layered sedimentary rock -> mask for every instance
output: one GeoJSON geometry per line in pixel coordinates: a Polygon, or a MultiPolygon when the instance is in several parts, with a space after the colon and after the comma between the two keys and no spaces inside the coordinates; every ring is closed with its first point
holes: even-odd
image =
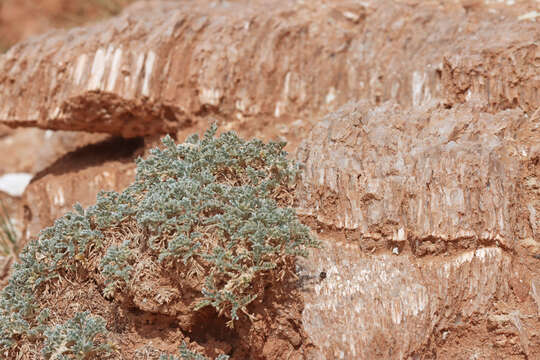
{"type": "Polygon", "coordinates": [[[36,126],[41,128],[103,132],[131,136],[170,132],[208,114],[227,119],[243,119],[257,116],[290,117],[320,115],[354,98],[365,98],[377,103],[391,98],[402,104],[417,106],[430,101],[462,101],[468,97],[478,97],[488,110],[519,106],[528,113],[539,106],[537,65],[540,30],[534,23],[485,11],[475,15],[457,4],[340,1],[292,2],[220,2],[198,1],[194,2],[155,2],[134,6],[118,18],[88,27],[49,33],[13,47],[0,61],[0,92],[2,99],[0,122],[14,126],[36,126]],[[490,53],[488,66],[484,66],[481,54],[490,53]],[[463,75],[474,74],[472,78],[463,79],[463,75]]]}
{"type": "Polygon", "coordinates": [[[441,73],[445,101],[449,104],[462,103],[466,102],[475,103],[483,109],[493,112],[515,107],[521,108],[530,115],[540,106],[540,48],[538,43],[540,26],[535,25],[537,30],[529,33],[533,38],[524,37],[522,32],[516,30],[516,25],[511,22],[498,25],[497,36],[497,41],[492,41],[494,37],[493,27],[486,23],[482,24],[479,30],[464,37],[459,37],[457,41],[453,43],[451,51],[447,52],[443,60],[443,67],[441,73]]]}
{"type": "Polygon", "coordinates": [[[321,120],[298,151],[298,159],[306,165],[299,191],[299,206],[304,214],[314,216],[320,223],[354,231],[349,236],[366,247],[386,247],[388,240],[401,250],[408,245],[416,254],[439,253],[450,249],[475,247],[479,244],[496,244],[511,249],[516,238],[533,238],[540,242],[537,221],[537,208],[538,194],[524,191],[523,185],[534,181],[540,136],[537,119],[532,119],[519,110],[508,110],[492,114],[475,111],[466,106],[457,106],[450,110],[431,107],[405,109],[391,102],[375,108],[364,102],[351,103],[321,120]],[[530,172],[522,172],[529,162],[531,166],[530,172]]]}
{"type": "Polygon", "coordinates": [[[452,358],[466,354],[480,358],[519,356],[534,358],[540,356],[538,296],[540,241],[539,225],[540,119],[515,109],[490,114],[462,105],[449,109],[435,105],[406,109],[392,102],[373,108],[364,101],[349,104],[322,119],[300,147],[296,157],[306,166],[298,188],[299,208],[324,240],[324,250],[314,253],[313,259],[305,264],[306,275],[325,272],[306,294],[306,305],[303,316],[306,330],[323,351],[323,358],[363,359],[452,358]]]}
{"type": "MultiPolygon", "coordinates": [[[[484,248],[446,257],[420,260],[412,256],[385,255],[370,257],[362,256],[357,246],[332,243],[326,243],[326,250],[314,256],[315,262],[310,264],[310,268],[325,270],[327,277],[315,285],[307,297],[303,317],[303,324],[315,343],[319,345],[326,359],[407,359],[416,356],[428,358],[444,358],[435,348],[438,339],[439,347],[449,337],[462,333],[464,328],[470,328],[473,320],[480,322],[496,300],[507,298],[511,292],[509,284],[509,276],[511,269],[511,257],[498,248],[484,248]]],[[[497,350],[476,344],[476,350],[479,358],[489,359],[497,354],[497,350]]],[[[519,329],[511,327],[508,335],[519,345],[519,329]]],[[[481,339],[480,333],[475,338],[481,339]]]]}
{"type": "MultiPolygon", "coordinates": [[[[16,46],[0,59],[0,122],[15,127],[27,126],[119,134],[127,137],[175,131],[198,119],[212,117],[272,133],[263,126],[273,118],[299,119],[303,130],[317,125],[297,154],[306,167],[298,189],[298,201],[307,222],[319,231],[326,247],[303,266],[309,275],[319,279],[306,294],[303,325],[325,358],[452,358],[539,357],[540,274],[537,269],[540,256],[540,130],[538,60],[540,29],[534,21],[520,21],[515,13],[474,9],[480,2],[457,3],[368,1],[265,1],[203,2],[157,2],[136,5],[118,18],[89,27],[51,33],[16,46]],[[365,99],[323,119],[318,118],[353,98],[365,99]]],[[[92,204],[99,189],[120,190],[134,177],[132,161],[138,145],[128,145],[117,139],[111,147],[86,148],[62,158],[37,176],[24,195],[26,234],[29,239],[76,203],[92,204]]]]}

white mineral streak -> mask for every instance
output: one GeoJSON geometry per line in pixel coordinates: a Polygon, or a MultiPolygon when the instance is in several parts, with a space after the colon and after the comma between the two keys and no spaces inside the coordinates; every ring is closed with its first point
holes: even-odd
{"type": "Polygon", "coordinates": [[[208,105],[215,106],[219,105],[220,99],[222,95],[221,91],[218,89],[207,88],[203,88],[201,93],[199,97],[201,104],[206,104],[208,105]]]}
{"type": "Polygon", "coordinates": [[[142,95],[146,97],[150,97],[150,81],[153,73],[153,69],[156,58],[156,54],[152,51],[149,51],[146,59],[145,66],[144,70],[145,72],[142,90],[142,95]]]}
{"type": "Polygon", "coordinates": [[[286,73],[284,80],[284,84],[282,96],[283,99],[285,102],[289,95],[290,87],[291,76],[291,72],[290,71],[286,73]]]}
{"type": "Polygon", "coordinates": [[[287,105],[289,101],[290,92],[291,88],[291,73],[289,70],[285,75],[283,82],[283,88],[281,93],[280,100],[276,101],[274,112],[274,117],[279,118],[283,114],[287,112],[287,105]]]}
{"type": "Polygon", "coordinates": [[[122,61],[122,50],[121,48],[117,48],[114,52],[112,63],[109,74],[107,85],[107,91],[111,92],[114,90],[118,76],[120,72],[122,61]]]}
{"type": "Polygon", "coordinates": [[[80,85],[84,72],[86,68],[86,64],[89,57],[85,54],[81,54],[77,59],[76,64],[76,69],[74,75],[74,81],[76,85],[80,85]]]}
{"type": "Polygon", "coordinates": [[[61,110],[60,107],[55,107],[53,111],[51,113],[51,117],[54,118],[59,118],[61,114],[61,110]]]}
{"type": "Polygon", "coordinates": [[[57,191],[56,192],[53,197],[53,204],[56,206],[63,206],[65,203],[64,192],[62,187],[58,187],[57,191]]]}
{"type": "Polygon", "coordinates": [[[391,358],[400,359],[423,345],[430,338],[434,327],[443,328],[459,317],[464,321],[475,312],[487,311],[494,299],[510,292],[507,285],[498,286],[506,281],[509,274],[510,258],[498,248],[488,248],[470,251],[454,257],[432,260],[421,260],[406,256],[377,256],[366,258],[357,251],[346,249],[342,243],[325,242],[325,250],[316,252],[309,270],[327,269],[327,278],[314,286],[313,296],[308,295],[302,319],[306,330],[315,343],[321,344],[326,356],[338,356],[340,351],[345,351],[345,358],[367,358],[381,333],[394,346],[391,358]],[[337,340],[335,334],[344,334],[337,340]]]}
{"type": "Polygon", "coordinates": [[[105,51],[101,48],[97,50],[97,51],[94,57],[94,60],[92,65],[90,77],[88,83],[87,90],[99,90],[101,85],[102,79],[104,75],[105,71],[105,51]]]}
{"type": "Polygon", "coordinates": [[[518,20],[522,21],[523,20],[534,20],[538,17],[540,17],[540,12],[536,11],[533,11],[529,12],[519,16],[518,19],[518,20]]]}
{"type": "Polygon", "coordinates": [[[281,101],[277,101],[276,104],[274,112],[274,117],[278,118],[280,117],[282,113],[282,109],[284,106],[284,105],[281,101]]]}
{"type": "Polygon", "coordinates": [[[336,98],[336,89],[333,87],[331,87],[326,96],[325,101],[328,104],[332,103],[336,98]]]}
{"type": "Polygon", "coordinates": [[[431,100],[431,90],[429,84],[427,83],[430,78],[429,73],[425,72],[414,71],[412,77],[412,106],[419,106],[428,102],[431,100]]]}
{"type": "Polygon", "coordinates": [[[245,113],[247,108],[245,99],[243,98],[236,100],[235,104],[237,111],[238,109],[241,113],[245,113]]]}
{"type": "Polygon", "coordinates": [[[413,106],[419,106],[421,101],[422,91],[425,79],[424,73],[421,74],[419,71],[414,71],[412,77],[412,88],[413,106]]]}

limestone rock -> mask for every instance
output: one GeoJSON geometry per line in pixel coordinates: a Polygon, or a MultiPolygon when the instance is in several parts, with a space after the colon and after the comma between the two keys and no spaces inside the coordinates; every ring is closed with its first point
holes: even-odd
{"type": "MultiPolygon", "coordinates": [[[[511,291],[508,282],[511,265],[511,256],[498,248],[484,248],[442,258],[420,259],[410,255],[396,256],[389,254],[371,257],[363,256],[356,245],[331,242],[325,242],[326,249],[314,256],[315,261],[308,266],[314,269],[326,269],[327,278],[314,285],[310,295],[306,299],[303,321],[306,331],[320,347],[326,359],[406,359],[415,354],[432,355],[427,358],[438,358],[434,349],[436,339],[445,341],[449,335],[460,333],[463,327],[470,327],[471,322],[482,318],[479,314],[486,313],[497,299],[508,297],[511,291]]],[[[496,354],[487,348],[479,347],[481,358],[490,358],[496,354]]]]}
{"type": "Polygon", "coordinates": [[[531,37],[525,36],[523,32],[517,30],[516,23],[508,22],[498,26],[497,35],[497,41],[493,41],[493,28],[487,24],[482,24],[481,29],[467,37],[460,37],[452,46],[453,52],[449,51],[443,60],[443,68],[441,72],[445,101],[451,104],[468,102],[479,104],[482,108],[492,112],[510,108],[518,107],[531,114],[540,107],[540,73],[538,66],[540,59],[540,47],[536,39],[540,38],[540,26],[529,27],[531,37]]]}

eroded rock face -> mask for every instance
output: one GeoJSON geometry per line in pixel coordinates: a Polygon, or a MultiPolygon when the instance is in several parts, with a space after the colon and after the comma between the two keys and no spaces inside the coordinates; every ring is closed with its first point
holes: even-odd
{"type": "MultiPolygon", "coordinates": [[[[448,104],[465,103],[474,103],[480,105],[481,109],[494,112],[510,108],[518,107],[530,115],[540,106],[540,77],[538,67],[540,59],[540,49],[538,42],[525,37],[520,31],[516,31],[518,27],[516,23],[508,22],[498,26],[498,32],[497,41],[493,41],[493,29],[487,24],[483,24],[479,30],[464,37],[460,37],[452,46],[452,50],[447,52],[443,60],[443,68],[441,72],[445,100],[448,104]]],[[[538,40],[540,34],[540,26],[534,24],[535,32],[532,27],[529,34],[538,40]]]]}
{"type": "Polygon", "coordinates": [[[439,253],[458,248],[474,248],[481,244],[496,244],[512,250],[517,239],[533,238],[540,242],[536,219],[538,197],[523,193],[523,185],[534,180],[525,180],[524,167],[538,157],[538,142],[540,138],[538,121],[517,110],[508,110],[493,114],[478,112],[464,106],[457,106],[452,109],[422,108],[406,110],[393,103],[387,103],[375,108],[362,103],[351,103],[320,121],[298,152],[298,159],[306,165],[299,191],[300,207],[302,212],[329,226],[351,230],[350,238],[359,241],[368,250],[397,245],[399,252],[407,245],[418,255],[439,253]]]}
{"type": "Polygon", "coordinates": [[[108,134],[93,134],[77,132],[44,130],[33,128],[20,128],[16,129],[12,129],[3,136],[0,128],[0,154],[9,154],[9,156],[2,156],[0,163],[0,175],[17,172],[29,173],[34,175],[53,163],[57,159],[63,155],[78,148],[89,144],[98,142],[108,137],[108,134]]]}
{"type": "Polygon", "coordinates": [[[464,105],[449,109],[433,106],[406,109],[390,101],[374,109],[365,102],[348,104],[338,111],[322,119],[298,150],[297,158],[306,165],[298,190],[298,200],[302,212],[324,240],[324,250],[314,253],[312,261],[305,264],[306,274],[326,273],[306,294],[306,305],[303,315],[306,331],[322,349],[322,358],[364,359],[453,358],[467,354],[479,358],[519,356],[534,358],[540,356],[538,297],[540,238],[537,215],[540,196],[537,185],[539,170],[540,120],[516,109],[489,114],[464,105]]]}
{"type": "Polygon", "coordinates": [[[103,132],[132,136],[170,132],[208,114],[230,120],[264,116],[278,117],[323,114],[347,102],[351,97],[368,99],[376,103],[392,98],[401,104],[418,106],[433,100],[451,102],[476,98],[486,110],[498,110],[519,105],[525,112],[533,112],[539,105],[537,68],[539,28],[535,24],[486,12],[472,15],[461,6],[446,4],[380,1],[361,3],[343,0],[335,2],[268,2],[264,1],[236,2],[157,2],[135,5],[118,18],[89,27],[50,33],[13,47],[0,61],[0,91],[3,95],[3,104],[0,108],[0,121],[11,126],[36,126],[41,128],[103,132]],[[489,54],[489,66],[484,66],[482,54],[489,54]]]}
{"type": "MultiPolygon", "coordinates": [[[[320,231],[326,247],[304,266],[309,274],[327,273],[306,295],[303,326],[325,358],[454,358],[539,357],[540,278],[537,259],[540,255],[540,173],[538,43],[540,29],[534,21],[520,21],[517,13],[506,11],[491,13],[477,1],[458,3],[367,1],[273,1],[202,2],[157,2],[136,5],[119,17],[90,27],[50,33],[17,46],[0,59],[0,122],[10,125],[118,134],[128,137],[168,132],[191,132],[197,120],[212,117],[239,125],[245,131],[270,132],[276,118],[303,125],[291,128],[292,137],[300,138],[324,114],[357,97],[366,101],[348,106],[319,122],[301,149],[298,157],[308,165],[299,189],[299,202],[308,222],[320,231]]],[[[94,150],[85,157],[64,157],[37,176],[24,196],[27,240],[79,202],[84,206],[93,203],[98,190],[120,190],[133,179],[132,153],[119,157],[112,151],[93,162],[94,150]]],[[[263,349],[262,357],[283,357],[299,340],[281,340],[282,334],[263,349]]],[[[284,323],[296,328],[299,309],[295,309],[284,323]]],[[[88,300],[88,288],[81,289],[79,298],[88,300]]],[[[256,335],[263,339],[270,330],[266,328],[256,335]]],[[[146,339],[127,344],[131,349],[146,339]]],[[[0,136],[11,133],[0,128],[0,136]]]]}
{"type": "MultiPolygon", "coordinates": [[[[314,256],[315,262],[310,264],[310,268],[324,269],[327,275],[325,279],[314,285],[312,294],[308,295],[303,315],[303,324],[315,343],[323,349],[325,359],[407,359],[416,356],[437,358],[436,339],[442,339],[461,331],[458,326],[470,325],[471,320],[481,318],[491,308],[496,299],[507,298],[511,292],[508,281],[511,268],[511,256],[498,248],[485,248],[469,251],[442,259],[417,259],[413,256],[401,256],[385,255],[370,257],[358,255],[362,252],[356,245],[332,242],[326,243],[326,251],[314,256]]],[[[481,358],[490,358],[497,353],[479,346],[481,358]]],[[[511,331],[515,341],[520,332],[514,327],[511,331]]]]}

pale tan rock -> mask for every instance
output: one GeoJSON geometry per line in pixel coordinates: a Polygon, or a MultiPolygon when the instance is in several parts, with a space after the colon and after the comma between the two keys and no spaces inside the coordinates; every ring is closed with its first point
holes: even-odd
{"type": "Polygon", "coordinates": [[[448,51],[443,60],[443,69],[441,74],[445,100],[450,104],[470,102],[480,104],[483,110],[496,111],[511,108],[518,107],[530,114],[538,109],[540,105],[540,72],[538,66],[540,59],[540,47],[537,40],[540,36],[540,26],[534,25],[530,29],[530,37],[518,30],[515,23],[509,21],[499,25],[495,42],[493,28],[487,24],[482,24],[479,30],[467,37],[460,37],[452,46],[453,51],[448,51]]]}
{"type": "MultiPolygon", "coordinates": [[[[421,259],[408,255],[404,256],[384,255],[371,257],[363,255],[357,246],[330,241],[325,243],[325,250],[316,253],[308,266],[312,270],[326,270],[327,278],[315,284],[306,299],[303,320],[304,327],[315,343],[319,345],[325,359],[407,359],[414,354],[430,354],[433,339],[443,337],[444,332],[455,331],[456,327],[467,323],[489,310],[495,300],[509,296],[508,275],[511,268],[511,256],[498,248],[484,248],[442,258],[421,259]]],[[[483,358],[489,358],[490,353],[486,347],[483,358]]]]}

